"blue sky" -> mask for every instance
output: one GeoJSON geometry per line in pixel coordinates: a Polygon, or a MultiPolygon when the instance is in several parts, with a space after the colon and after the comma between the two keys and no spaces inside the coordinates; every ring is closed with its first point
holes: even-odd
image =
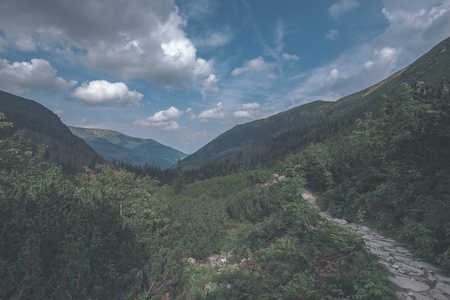
{"type": "Polygon", "coordinates": [[[314,100],[334,100],[374,84],[412,62],[442,40],[450,36],[450,1],[418,0],[327,0],[320,1],[292,0],[177,0],[96,0],[10,0],[0,2],[0,89],[37,101],[58,114],[66,125],[117,130],[132,136],[153,139],[187,153],[192,153],[217,136],[236,125],[265,117],[314,100]]]}

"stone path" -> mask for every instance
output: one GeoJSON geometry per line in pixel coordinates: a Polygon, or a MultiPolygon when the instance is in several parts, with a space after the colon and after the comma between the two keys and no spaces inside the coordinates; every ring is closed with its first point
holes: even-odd
{"type": "Polygon", "coordinates": [[[334,218],[326,212],[322,212],[318,207],[315,200],[315,195],[306,189],[302,195],[303,199],[307,200],[311,205],[317,209],[322,217],[332,222],[361,237],[364,241],[368,250],[379,257],[379,261],[395,276],[390,279],[397,288],[396,299],[405,300],[433,300],[450,300],[450,278],[443,276],[440,269],[428,263],[415,259],[409,250],[400,246],[396,241],[381,235],[376,231],[369,228],[369,227],[354,223],[348,223],[347,220],[334,218]]]}

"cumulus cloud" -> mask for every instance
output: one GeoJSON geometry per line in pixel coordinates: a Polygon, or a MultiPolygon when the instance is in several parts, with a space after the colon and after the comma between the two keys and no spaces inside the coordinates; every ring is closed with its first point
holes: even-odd
{"type": "Polygon", "coordinates": [[[104,70],[126,79],[135,78],[143,78],[158,85],[174,88],[190,88],[199,79],[207,78],[213,73],[214,61],[197,57],[195,46],[183,30],[187,20],[181,17],[173,0],[131,1],[125,4],[120,0],[112,0],[107,2],[60,0],[56,2],[51,0],[34,1],[22,0],[0,2],[0,27],[8,46],[29,51],[38,49],[48,51],[58,48],[58,53],[72,54],[74,60],[85,64],[90,68],[104,70]]]}
{"type": "Polygon", "coordinates": [[[14,93],[21,94],[25,92],[30,88],[54,91],[58,91],[67,89],[75,85],[78,82],[70,80],[68,81],[60,77],[56,76],[57,72],[46,59],[33,59],[29,62],[14,62],[10,64],[6,59],[0,59],[0,88],[14,93]]]}
{"type": "Polygon", "coordinates": [[[419,55],[428,50],[429,45],[434,45],[449,36],[450,22],[450,1],[445,1],[433,0],[427,1],[413,0],[409,1],[405,0],[384,0],[382,12],[388,21],[389,26],[385,31],[376,41],[380,46],[399,47],[405,50],[402,56],[409,60],[413,58],[412,56],[419,55]]]}
{"type": "Polygon", "coordinates": [[[140,107],[139,101],[143,98],[143,94],[136,91],[130,91],[125,83],[121,82],[111,83],[105,80],[93,80],[95,81],[85,82],[79,87],[74,90],[70,95],[71,98],[79,100],[89,104],[100,105],[110,103],[118,103],[127,104],[134,107],[140,107]]]}
{"type": "Polygon", "coordinates": [[[364,63],[364,68],[368,70],[377,68],[382,69],[387,69],[392,70],[395,66],[399,56],[401,50],[397,48],[383,47],[385,48],[383,48],[379,50],[375,50],[375,58],[374,60],[370,60],[364,63]]]}
{"type": "Polygon", "coordinates": [[[184,113],[175,107],[171,106],[169,109],[160,111],[151,116],[144,120],[137,120],[133,123],[136,125],[149,126],[162,127],[166,130],[176,130],[180,128],[179,124],[175,121],[184,113]]]}
{"type": "Polygon", "coordinates": [[[147,118],[148,121],[157,123],[158,122],[164,122],[172,120],[177,119],[182,115],[182,111],[179,110],[173,106],[172,105],[169,109],[157,112],[154,115],[147,118]]]}
{"type": "Polygon", "coordinates": [[[220,91],[217,85],[218,81],[219,81],[214,74],[210,74],[210,76],[206,79],[205,80],[203,84],[203,88],[202,88],[201,92],[203,99],[205,99],[207,93],[212,93],[220,91]]]}
{"type": "Polygon", "coordinates": [[[329,40],[336,40],[339,36],[339,32],[337,30],[331,29],[330,29],[326,35],[325,38],[329,40]]]}
{"type": "Polygon", "coordinates": [[[450,26],[450,2],[435,0],[426,1],[416,0],[383,0],[383,13],[389,25],[384,32],[371,41],[361,44],[342,54],[333,62],[301,75],[305,80],[290,92],[291,99],[301,101],[302,103],[318,99],[327,100],[334,100],[370,86],[384,79],[397,70],[409,64],[430,49],[430,45],[434,45],[448,37],[450,26]]]}
{"type": "Polygon", "coordinates": [[[204,110],[196,117],[201,121],[207,121],[213,119],[220,119],[224,118],[224,108],[222,102],[219,102],[216,107],[204,110]]]}
{"type": "Polygon", "coordinates": [[[241,106],[241,110],[233,112],[233,116],[236,118],[241,119],[245,119],[256,118],[260,116],[261,110],[261,106],[258,102],[255,102],[251,103],[246,103],[241,106]]]}
{"type": "Polygon", "coordinates": [[[285,53],[283,53],[282,56],[283,59],[289,61],[297,61],[301,59],[296,55],[292,55],[285,53]]]}
{"type": "Polygon", "coordinates": [[[337,3],[334,3],[328,10],[329,15],[334,18],[337,18],[350,11],[359,7],[359,3],[358,0],[341,0],[337,3]]]}
{"type": "Polygon", "coordinates": [[[232,76],[237,76],[244,73],[250,73],[257,72],[269,69],[273,67],[274,65],[270,63],[266,63],[263,58],[263,57],[260,56],[256,58],[252,60],[251,60],[241,68],[237,68],[232,71],[232,76]]]}

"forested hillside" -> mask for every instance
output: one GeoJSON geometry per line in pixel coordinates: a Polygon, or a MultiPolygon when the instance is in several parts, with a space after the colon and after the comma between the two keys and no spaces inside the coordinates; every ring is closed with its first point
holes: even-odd
{"type": "Polygon", "coordinates": [[[440,43],[409,66],[401,70],[379,83],[366,89],[333,102],[317,101],[296,107],[268,118],[236,126],[218,137],[193,154],[184,159],[182,163],[184,169],[198,169],[200,174],[220,174],[224,168],[233,171],[244,165],[255,165],[259,163],[270,163],[290,153],[296,152],[313,142],[315,143],[347,133],[354,128],[356,119],[363,118],[368,111],[378,115],[385,99],[383,95],[388,95],[400,88],[404,82],[411,84],[418,81],[433,85],[445,85],[450,83],[450,75],[448,71],[450,64],[450,37],[440,43]]]}
{"type": "Polygon", "coordinates": [[[330,140],[309,146],[297,156],[299,164],[308,181],[308,185],[318,191],[324,192],[319,199],[319,206],[337,216],[346,217],[348,220],[371,223],[391,233],[412,246],[420,256],[445,268],[450,271],[450,189],[449,185],[450,179],[450,97],[448,88],[442,86],[436,87],[419,83],[411,86],[404,84],[401,89],[387,97],[379,118],[369,114],[363,119],[357,121],[357,128],[350,134],[335,140],[330,140]]]}
{"type": "Polygon", "coordinates": [[[186,154],[151,139],[142,139],[125,135],[119,132],[110,130],[87,128],[80,128],[69,126],[72,133],[81,138],[98,153],[111,162],[121,162],[128,163],[134,166],[139,166],[143,167],[146,165],[163,169],[169,168],[175,165],[179,159],[186,157],[186,154]]]}
{"type": "Polygon", "coordinates": [[[82,140],[71,133],[67,126],[63,124],[57,115],[37,102],[16,96],[12,94],[0,91],[0,111],[4,113],[7,121],[12,122],[13,126],[0,131],[0,138],[4,138],[10,136],[19,130],[24,130],[26,138],[30,138],[35,142],[39,144],[43,144],[47,146],[44,156],[44,159],[50,163],[63,166],[64,173],[75,173],[81,171],[84,166],[94,167],[96,163],[104,162],[104,159],[82,140]]]}

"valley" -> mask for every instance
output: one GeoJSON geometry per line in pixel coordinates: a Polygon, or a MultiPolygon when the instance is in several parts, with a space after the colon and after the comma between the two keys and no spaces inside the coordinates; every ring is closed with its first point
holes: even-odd
{"type": "MultiPolygon", "coordinates": [[[[7,299],[394,299],[445,299],[449,297],[450,247],[450,97],[449,89],[450,39],[446,39],[404,69],[375,85],[335,101],[314,101],[272,116],[235,126],[189,156],[154,140],[134,138],[112,130],[69,127],[54,113],[37,102],[0,91],[0,225],[0,299],[7,299]],[[152,165],[158,170],[157,176],[145,171],[152,165]]],[[[146,123],[168,121],[167,112],[148,117],[146,123]]],[[[182,115],[177,109],[171,109],[171,117],[182,115]]]]}

